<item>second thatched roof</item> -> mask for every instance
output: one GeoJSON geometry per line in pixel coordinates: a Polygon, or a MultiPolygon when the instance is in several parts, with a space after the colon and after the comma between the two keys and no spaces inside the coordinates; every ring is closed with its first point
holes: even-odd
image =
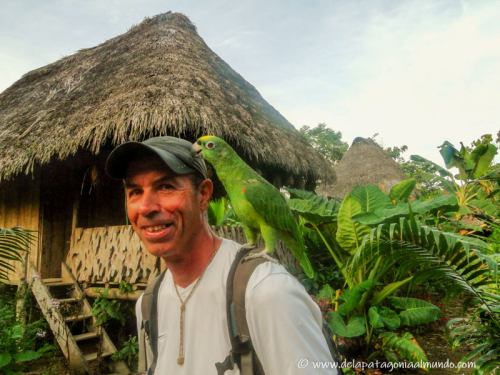
{"type": "Polygon", "coordinates": [[[46,164],[55,156],[63,160],[83,147],[97,154],[103,145],[115,145],[131,140],[138,140],[157,135],[175,135],[193,138],[208,134],[220,136],[253,160],[310,180],[333,180],[334,173],[322,156],[313,149],[284,117],[263,99],[256,89],[233,70],[207,46],[187,17],[178,13],[166,13],[147,19],[127,32],[96,47],[82,50],[75,54],[28,73],[0,95],[0,179],[31,170],[35,164],[46,164]]]}
{"type": "Polygon", "coordinates": [[[323,187],[317,192],[323,195],[343,198],[348,195],[350,191],[359,185],[377,185],[382,187],[387,193],[395,185],[400,182],[407,179],[407,177],[394,160],[383,152],[382,148],[375,143],[372,139],[367,139],[359,137],[353,140],[353,143],[335,168],[337,180],[332,185],[323,187]]]}

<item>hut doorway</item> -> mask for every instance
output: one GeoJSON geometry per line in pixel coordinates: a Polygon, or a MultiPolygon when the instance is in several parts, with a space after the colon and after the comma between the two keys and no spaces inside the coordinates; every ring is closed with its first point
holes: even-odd
{"type": "Polygon", "coordinates": [[[41,185],[40,208],[40,245],[41,253],[39,267],[42,278],[54,278],[61,277],[61,265],[65,258],[69,250],[71,237],[73,217],[73,206],[76,196],[76,191],[72,176],[71,170],[61,162],[57,166],[44,168],[42,172],[41,185]]]}

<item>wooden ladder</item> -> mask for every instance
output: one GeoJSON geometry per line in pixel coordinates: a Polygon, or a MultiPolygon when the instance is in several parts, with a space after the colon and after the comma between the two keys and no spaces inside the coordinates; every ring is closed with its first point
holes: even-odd
{"type": "Polygon", "coordinates": [[[101,357],[109,367],[110,372],[118,374],[129,374],[130,371],[124,361],[112,361],[110,357],[117,350],[104,329],[95,325],[96,320],[91,313],[91,307],[75,278],[66,264],[62,262],[62,278],[48,279],[42,279],[35,265],[31,261],[29,275],[35,275],[32,290],[35,297],[46,319],[73,371],[79,374],[92,374],[92,363],[101,357]]]}

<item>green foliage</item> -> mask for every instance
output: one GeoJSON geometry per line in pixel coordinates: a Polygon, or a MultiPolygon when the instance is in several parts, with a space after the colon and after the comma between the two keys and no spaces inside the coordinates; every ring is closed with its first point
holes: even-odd
{"type": "Polygon", "coordinates": [[[93,291],[100,294],[95,300],[92,307],[92,314],[96,319],[95,325],[98,326],[104,325],[111,319],[115,319],[119,321],[124,327],[125,323],[125,316],[122,310],[122,303],[118,300],[109,300],[109,288],[101,289],[97,288],[93,291]]]}
{"type": "MultiPolygon", "coordinates": [[[[42,357],[52,357],[57,350],[56,348],[45,340],[42,341],[39,336],[44,336],[48,329],[48,325],[43,317],[37,320],[25,322],[18,320],[15,314],[17,298],[13,293],[9,293],[4,286],[0,290],[0,373],[13,375],[22,373],[26,368],[26,362],[32,361],[42,357]]],[[[20,297],[28,301],[32,296],[28,288],[27,294],[20,297]]]]}
{"type": "Polygon", "coordinates": [[[357,307],[361,300],[364,293],[370,291],[374,285],[373,281],[369,280],[366,280],[345,291],[342,297],[344,301],[338,308],[338,312],[342,315],[346,315],[357,307]]]}
{"type": "Polygon", "coordinates": [[[124,360],[133,371],[137,370],[138,353],[139,349],[139,345],[135,336],[130,336],[129,340],[124,343],[121,349],[115,352],[110,358],[115,361],[124,360]]]}
{"type": "Polygon", "coordinates": [[[347,324],[344,321],[340,313],[334,311],[328,313],[329,319],[329,323],[333,333],[341,336],[350,338],[355,337],[362,335],[366,332],[366,321],[364,315],[360,314],[354,315],[350,317],[347,324]]]}
{"type": "Polygon", "coordinates": [[[230,205],[230,201],[225,196],[217,200],[210,201],[209,206],[207,212],[208,217],[209,225],[214,226],[218,226],[241,227],[242,225],[239,219],[230,205]]]}
{"type": "Polygon", "coordinates": [[[394,203],[401,202],[407,202],[416,185],[416,179],[409,179],[400,182],[392,188],[388,196],[391,201],[394,201],[394,203]]]}
{"type": "Polygon", "coordinates": [[[374,328],[378,329],[383,328],[390,330],[395,330],[399,328],[401,324],[401,319],[396,312],[387,307],[381,306],[373,306],[369,308],[369,313],[370,325],[374,328]]]}
{"type": "Polygon", "coordinates": [[[32,233],[34,232],[20,227],[15,227],[11,229],[1,228],[0,226],[0,281],[9,279],[7,276],[9,272],[15,272],[15,268],[7,261],[22,261],[22,257],[21,254],[28,251],[35,238],[32,233]]]}
{"type": "Polygon", "coordinates": [[[362,213],[362,207],[360,203],[350,195],[347,195],[343,201],[340,207],[337,220],[338,222],[338,228],[336,236],[337,242],[343,249],[352,254],[359,247],[361,239],[371,231],[369,227],[358,222],[353,222],[351,219],[357,214],[362,213]]]}
{"type": "Polygon", "coordinates": [[[442,193],[439,184],[435,181],[426,177],[427,176],[431,176],[435,174],[436,168],[431,164],[425,161],[419,161],[411,159],[400,163],[400,167],[407,177],[408,178],[416,180],[416,187],[419,191],[420,196],[425,200],[433,197],[433,196],[442,193]]]}
{"type": "Polygon", "coordinates": [[[498,131],[494,140],[492,134],[485,134],[481,136],[481,138],[471,143],[472,148],[479,146],[481,144],[487,145],[488,144],[496,144],[497,148],[498,147],[500,146],[500,131],[498,131]]]}
{"type": "MultiPolygon", "coordinates": [[[[331,289],[331,285],[338,286],[342,285],[343,281],[342,277],[339,274],[338,267],[333,264],[328,265],[318,264],[315,269],[314,277],[312,279],[307,277],[300,279],[302,284],[308,292],[310,294],[314,295],[319,293],[322,295],[317,298],[326,298],[321,292],[327,287],[331,289]]],[[[332,299],[329,299],[330,302],[332,299]]]]}
{"type": "Polygon", "coordinates": [[[328,301],[333,301],[335,297],[335,291],[330,285],[326,284],[325,284],[316,297],[316,298],[320,299],[324,299],[328,301]]]}
{"type": "Polygon", "coordinates": [[[338,163],[342,158],[348,148],[348,144],[342,141],[342,133],[339,131],[335,131],[327,127],[326,123],[320,123],[314,128],[305,125],[301,127],[300,132],[311,145],[329,161],[334,165],[338,163]]]}
{"type": "Polygon", "coordinates": [[[229,203],[227,199],[223,197],[217,200],[210,201],[209,206],[207,211],[208,215],[209,224],[214,226],[218,226],[222,225],[223,220],[226,213],[229,209],[229,203]]]}
{"type": "Polygon", "coordinates": [[[458,168],[459,174],[455,176],[448,170],[422,157],[414,155],[410,156],[412,160],[423,163],[433,168],[437,174],[429,174],[423,173],[421,176],[431,182],[439,184],[441,188],[451,193],[455,194],[459,207],[456,211],[457,219],[461,216],[473,213],[478,211],[483,212],[486,207],[489,213],[496,214],[498,210],[493,210],[493,207],[488,205],[484,200],[494,201],[495,190],[494,185],[496,184],[498,191],[498,181],[500,178],[500,170],[498,165],[494,167],[493,162],[494,158],[498,151],[495,145],[488,143],[489,144],[478,143],[474,149],[470,149],[462,144],[459,151],[450,143],[446,141],[439,148],[447,169],[458,168]]]}
{"type": "Polygon", "coordinates": [[[476,367],[473,374],[490,374],[497,373],[500,369],[500,295],[496,294],[497,304],[495,309],[491,310],[491,314],[485,314],[482,307],[478,306],[471,318],[458,318],[449,321],[446,326],[446,330],[448,341],[453,349],[466,344],[473,345],[474,349],[461,359],[460,363],[466,363],[475,359],[476,367]]]}
{"type": "Polygon", "coordinates": [[[460,173],[457,179],[465,181],[478,179],[483,177],[488,170],[492,161],[497,153],[497,147],[491,144],[478,144],[471,152],[462,144],[460,151],[456,149],[452,144],[446,141],[439,148],[447,169],[455,167],[459,170],[460,173]]]}
{"type": "Polygon", "coordinates": [[[357,214],[352,217],[352,220],[364,225],[376,225],[385,222],[397,221],[401,217],[408,217],[410,214],[410,208],[413,213],[434,215],[439,211],[440,213],[455,212],[458,208],[456,196],[452,194],[447,194],[443,195],[439,195],[427,201],[417,201],[405,203],[398,203],[398,204],[383,208],[379,208],[369,212],[364,212],[357,214]]]}
{"type": "Polygon", "coordinates": [[[389,349],[396,352],[403,358],[411,362],[416,363],[423,362],[427,362],[428,360],[423,350],[418,344],[414,338],[409,332],[405,332],[401,337],[393,332],[384,332],[379,335],[380,340],[382,349],[385,350],[389,349]]]}
{"type": "Polygon", "coordinates": [[[481,299],[484,303],[488,303],[484,289],[485,284],[492,283],[496,284],[498,280],[498,263],[491,257],[474,248],[472,244],[465,238],[449,233],[445,233],[423,225],[412,216],[408,219],[402,217],[399,223],[381,224],[372,230],[361,248],[351,260],[352,271],[374,267],[392,267],[398,263],[398,275],[414,271],[413,282],[421,282],[430,280],[447,282],[451,285],[448,291],[448,297],[453,297],[466,291],[481,299]],[[426,266],[420,270],[420,266],[426,266]]]}
{"type": "MultiPolygon", "coordinates": [[[[498,261],[488,254],[490,246],[478,239],[444,232],[426,225],[415,218],[416,210],[421,216],[456,209],[456,196],[451,194],[438,196],[428,201],[401,202],[409,197],[413,181],[400,186],[392,192],[396,205],[377,187],[358,187],[345,198],[336,216],[327,214],[323,219],[318,209],[307,202],[293,204],[301,209],[293,210],[306,222],[306,226],[313,228],[338,265],[348,287],[340,297],[333,301],[334,288],[323,286],[317,298],[340,303],[337,310],[328,314],[333,332],[344,337],[365,336],[365,353],[382,354],[391,361],[399,356],[410,360],[426,357],[415,340],[406,334],[399,336],[391,331],[403,325],[412,326],[430,323],[442,316],[441,310],[425,301],[396,297],[397,293],[410,284],[437,282],[447,287],[447,297],[452,298],[464,292],[475,297],[487,310],[492,308],[492,298],[487,290],[498,282],[498,261]],[[366,220],[369,215],[376,218],[375,224],[366,220]],[[370,213],[363,210],[374,209],[370,213]],[[315,213],[310,216],[308,210],[315,213]]],[[[320,202],[324,198],[315,198],[309,192],[291,191],[292,198],[298,201],[316,200],[320,202]]]]}
{"type": "Polygon", "coordinates": [[[438,307],[431,303],[417,298],[404,298],[391,296],[387,298],[395,308],[403,310],[399,315],[401,319],[401,324],[409,326],[416,326],[433,322],[445,315],[438,307]]]}
{"type": "Polygon", "coordinates": [[[349,195],[357,201],[361,206],[361,212],[368,212],[376,210],[381,208],[388,207],[392,206],[390,198],[385,194],[381,190],[378,186],[372,185],[361,185],[356,187],[351,191],[349,195]]]}
{"type": "Polygon", "coordinates": [[[132,286],[128,281],[124,280],[122,280],[119,285],[119,294],[121,295],[125,295],[134,292],[132,286]]]}
{"type": "Polygon", "coordinates": [[[308,222],[316,225],[320,225],[326,222],[331,222],[336,219],[340,205],[334,201],[329,201],[313,193],[291,188],[286,189],[291,195],[292,199],[288,199],[288,204],[292,212],[296,213],[303,217],[308,222]],[[292,198],[297,197],[299,198],[292,198]]]}

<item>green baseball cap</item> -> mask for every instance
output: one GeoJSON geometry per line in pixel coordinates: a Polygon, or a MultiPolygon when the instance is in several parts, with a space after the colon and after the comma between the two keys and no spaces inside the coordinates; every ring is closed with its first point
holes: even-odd
{"type": "Polygon", "coordinates": [[[153,154],[159,157],[174,173],[181,174],[187,174],[198,173],[207,179],[207,169],[204,160],[200,158],[194,158],[191,153],[192,143],[183,139],[169,136],[151,138],[143,142],[127,142],[115,148],[106,160],[105,171],[108,176],[115,179],[124,179],[129,162],[139,155],[149,154],[153,154]]]}

